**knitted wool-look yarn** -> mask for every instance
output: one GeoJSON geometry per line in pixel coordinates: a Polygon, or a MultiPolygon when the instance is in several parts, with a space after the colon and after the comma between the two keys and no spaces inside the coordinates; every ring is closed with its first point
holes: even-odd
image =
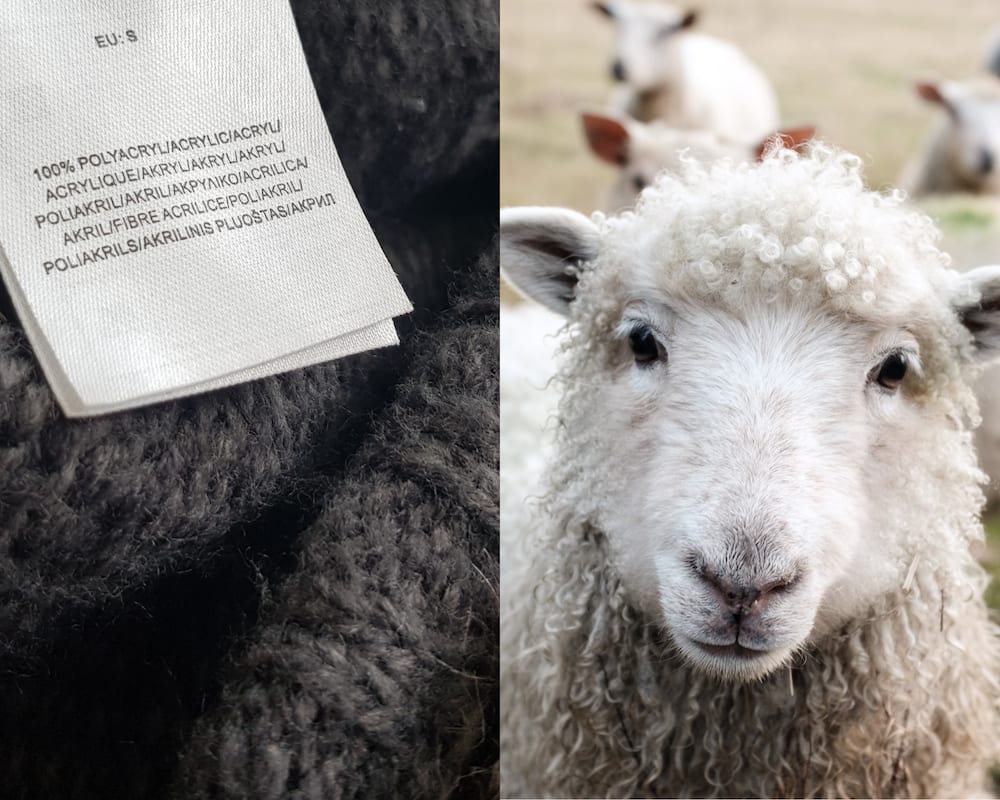
{"type": "Polygon", "coordinates": [[[480,265],[494,279],[457,306],[439,330],[416,338],[409,349],[416,362],[371,437],[325,500],[318,520],[305,532],[298,571],[277,591],[250,646],[232,667],[233,680],[217,712],[199,722],[177,797],[277,798],[408,797],[486,796],[496,791],[495,772],[481,768],[480,758],[496,741],[497,620],[498,346],[496,331],[496,257],[480,265]]]}
{"type": "MultiPolygon", "coordinates": [[[[184,568],[209,555],[232,525],[253,515],[300,480],[318,456],[331,457],[316,442],[333,432],[340,440],[381,395],[400,361],[398,350],[390,349],[294,372],[204,396],[129,413],[71,422],[63,418],[18,328],[0,324],[0,599],[0,653],[29,655],[40,646],[38,630],[72,624],[76,611],[172,569],[184,568]]],[[[386,227],[387,250],[409,268],[400,275],[420,315],[442,307],[448,283],[436,274],[437,262],[458,249],[453,243],[420,235],[420,225],[395,223],[386,227]]]]}
{"type": "Polygon", "coordinates": [[[338,385],[339,365],[330,365],[244,386],[214,398],[162,405],[149,410],[74,423],[63,419],[19,332],[7,325],[0,328],[0,549],[0,653],[34,645],[31,639],[60,613],[176,566],[180,560],[199,559],[234,522],[251,514],[305,468],[309,442],[332,411],[351,402],[338,385]]]}
{"type": "MultiPolygon", "coordinates": [[[[394,468],[388,444],[407,441],[390,428],[397,412],[409,431],[433,430],[435,413],[453,435],[496,436],[495,424],[452,391],[482,368],[488,377],[496,282],[468,291],[467,311],[450,311],[449,287],[468,284],[477,255],[489,249],[496,222],[497,129],[470,121],[496,116],[497,18],[495,3],[453,9],[437,2],[410,12],[397,2],[295,3],[294,8],[316,86],[343,160],[379,238],[416,310],[397,324],[404,344],[213,393],[96,419],[68,421],[61,416],[0,290],[0,797],[6,798],[153,798],[199,792],[215,795],[243,782],[242,797],[292,796],[315,777],[304,754],[315,751],[331,796],[384,786],[405,797],[486,791],[497,756],[495,719],[496,600],[481,575],[496,583],[495,493],[483,476],[496,471],[495,450],[473,444],[458,462],[476,492],[450,484],[431,462],[411,482],[387,485],[407,470],[403,449],[394,468]],[[407,569],[426,572],[424,602],[405,605],[407,625],[395,633],[399,656],[409,647],[416,669],[396,672],[398,695],[356,675],[383,662],[375,647],[357,646],[339,672],[331,661],[322,693],[303,653],[329,650],[327,590],[349,568],[356,581],[397,591],[386,569],[393,559],[407,569]],[[285,721],[292,686],[311,686],[327,716],[294,717],[282,738],[291,766],[255,783],[244,760],[278,752],[240,711],[252,695],[265,718],[285,721]],[[437,338],[454,346],[474,328],[476,358],[461,379],[433,366],[437,338]],[[379,546],[363,558],[362,512],[410,526],[395,549],[379,534],[379,546]],[[372,723],[366,701],[397,722],[380,749],[353,733],[372,723]],[[450,568],[419,541],[441,530],[456,560],[450,568]],[[396,69],[359,71],[368,53],[396,53],[396,69]],[[428,509],[439,499],[442,521],[462,507],[467,527],[441,527],[428,509]],[[354,493],[363,483],[387,504],[380,513],[354,493]],[[281,629],[296,632],[296,648],[272,647],[281,629]],[[419,114],[405,102],[420,91],[428,108],[419,114]],[[247,726],[245,743],[233,748],[234,726],[247,726]],[[447,573],[449,594],[438,597],[433,587],[447,573]],[[420,393],[436,396],[418,420],[420,393]],[[339,747],[341,766],[316,747],[339,747]]],[[[387,608],[374,592],[352,606],[354,633],[388,638],[387,608]]]]}
{"type": "Polygon", "coordinates": [[[160,797],[174,770],[177,750],[186,750],[174,797],[196,797],[487,796],[495,794],[497,695],[497,429],[496,256],[480,263],[486,279],[448,314],[440,328],[414,337],[403,353],[414,364],[357,455],[327,476],[311,480],[254,523],[232,530],[219,545],[220,555],[199,569],[161,576],[138,593],[110,599],[58,641],[43,670],[0,680],[0,773],[6,797],[160,797]],[[191,720],[208,708],[189,740],[191,720]],[[237,641],[227,657],[227,638],[237,641]]]}
{"type": "MultiPolygon", "coordinates": [[[[0,652],[32,648],[33,631],[53,623],[53,617],[96,595],[112,595],[153,575],[202,557],[233,524],[258,512],[267,499],[285,490],[307,469],[314,439],[320,430],[339,429],[368,408],[389,378],[397,352],[386,351],[132,413],[71,424],[62,419],[19,331],[0,327],[0,600],[0,652]]],[[[430,7],[400,15],[400,3],[341,5],[334,15],[327,3],[294,3],[318,87],[329,118],[362,120],[366,138],[344,163],[356,168],[355,184],[362,195],[386,184],[385,175],[398,173],[398,166],[381,152],[381,147],[410,145],[415,160],[438,180],[470,167],[457,155],[436,173],[428,164],[462,139],[464,156],[495,150],[496,128],[456,125],[432,114],[429,127],[406,127],[408,96],[433,96],[436,115],[488,103],[490,94],[474,81],[468,90],[449,94],[432,76],[479,64],[478,83],[489,83],[488,59],[496,56],[496,13],[475,6],[444,14],[430,26],[430,7]],[[379,79],[370,68],[361,86],[350,78],[369,46],[401,66],[410,57],[419,68],[408,78],[397,68],[379,79]],[[350,48],[341,40],[325,41],[321,33],[368,30],[375,20],[397,20],[350,48]],[[410,37],[413,25],[435,32],[430,40],[410,37]],[[344,55],[343,74],[323,59],[344,55]],[[385,103],[358,101],[372,93],[385,103]],[[454,66],[469,53],[470,64],[454,66]]],[[[468,256],[469,246],[451,231],[452,220],[407,219],[405,211],[372,220],[421,319],[444,304],[448,282],[440,266],[468,256]]],[[[493,223],[488,217],[473,235],[482,242],[493,223]]],[[[394,194],[395,206],[406,198],[394,194]]]]}
{"type": "Polygon", "coordinates": [[[408,2],[404,0],[346,0],[293,0],[292,4],[309,66],[337,149],[365,210],[370,214],[400,208],[431,187],[460,176],[463,168],[474,161],[495,172],[499,122],[498,37],[498,5],[495,0],[408,2]]]}

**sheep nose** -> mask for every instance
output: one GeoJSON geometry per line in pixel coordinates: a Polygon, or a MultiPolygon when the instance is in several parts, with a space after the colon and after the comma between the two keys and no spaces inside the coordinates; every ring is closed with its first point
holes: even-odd
{"type": "Polygon", "coordinates": [[[698,572],[699,577],[708,586],[719,601],[729,612],[742,615],[760,613],[771,599],[792,589],[800,579],[799,574],[770,579],[761,579],[748,582],[741,582],[722,575],[708,567],[702,567],[698,572]]]}
{"type": "Polygon", "coordinates": [[[624,65],[620,59],[615,59],[611,65],[611,74],[614,80],[618,82],[624,82],[626,79],[626,73],[624,65]]]}
{"type": "Polygon", "coordinates": [[[993,171],[995,164],[993,155],[989,150],[981,149],[979,155],[979,171],[985,175],[989,174],[993,171]]]}

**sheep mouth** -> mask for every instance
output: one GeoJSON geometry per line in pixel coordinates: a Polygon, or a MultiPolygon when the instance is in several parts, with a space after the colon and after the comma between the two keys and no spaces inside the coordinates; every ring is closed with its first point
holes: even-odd
{"type": "Polygon", "coordinates": [[[712,644],[684,635],[675,637],[675,642],[682,657],[695,669],[722,680],[740,682],[760,679],[773,672],[784,663],[792,651],[791,647],[771,643],[767,649],[748,646],[740,642],[738,637],[728,644],[712,644]]]}
{"type": "Polygon", "coordinates": [[[690,642],[704,652],[712,656],[723,658],[736,658],[742,660],[752,660],[768,655],[770,651],[749,648],[736,642],[725,645],[718,645],[705,643],[691,638],[690,642]]]}

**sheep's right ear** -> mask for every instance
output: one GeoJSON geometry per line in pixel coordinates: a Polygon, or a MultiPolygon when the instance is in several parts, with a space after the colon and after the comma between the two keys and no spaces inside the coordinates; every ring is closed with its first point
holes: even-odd
{"type": "Polygon", "coordinates": [[[601,2],[593,2],[591,7],[608,18],[615,18],[616,15],[614,7],[611,3],[601,2]]]}
{"type": "Polygon", "coordinates": [[[990,361],[1000,358],[1000,266],[983,266],[959,275],[953,295],[952,303],[962,323],[972,333],[978,361],[990,361]]]}
{"type": "Polygon", "coordinates": [[[596,257],[599,247],[599,234],[596,225],[588,218],[577,212],[561,208],[524,207],[502,209],[500,213],[500,262],[505,274],[518,290],[558,313],[565,314],[574,297],[579,265],[596,257]]]}
{"type": "Polygon", "coordinates": [[[591,150],[599,159],[618,166],[625,166],[628,161],[628,153],[630,137],[629,131],[624,123],[614,118],[602,115],[587,113],[582,113],[581,118],[586,138],[591,150]]]}

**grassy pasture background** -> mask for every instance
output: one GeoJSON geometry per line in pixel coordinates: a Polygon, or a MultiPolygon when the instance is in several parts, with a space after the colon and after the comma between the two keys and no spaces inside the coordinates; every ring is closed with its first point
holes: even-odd
{"type": "MultiPolygon", "coordinates": [[[[879,189],[893,184],[909,161],[918,154],[939,111],[918,99],[912,87],[914,80],[962,79],[980,72],[989,46],[1000,32],[1000,4],[993,0],[884,0],[875,4],[866,0],[698,0],[684,6],[700,10],[699,30],[736,42],[766,73],[777,89],[783,125],[815,124],[822,139],[859,154],[865,162],[869,184],[879,189]]],[[[614,169],[595,160],[586,149],[578,119],[579,110],[604,108],[612,88],[608,71],[613,27],[584,0],[501,0],[501,205],[565,205],[587,213],[598,206],[600,193],[614,181],[614,169]]],[[[1000,204],[993,200],[954,196],[926,201],[921,206],[940,223],[957,268],[1000,262],[1000,204]]],[[[991,546],[983,557],[995,574],[990,601],[1000,610],[1000,517],[992,514],[987,521],[991,546]]],[[[503,302],[517,302],[512,292],[503,289],[503,302]]]]}

